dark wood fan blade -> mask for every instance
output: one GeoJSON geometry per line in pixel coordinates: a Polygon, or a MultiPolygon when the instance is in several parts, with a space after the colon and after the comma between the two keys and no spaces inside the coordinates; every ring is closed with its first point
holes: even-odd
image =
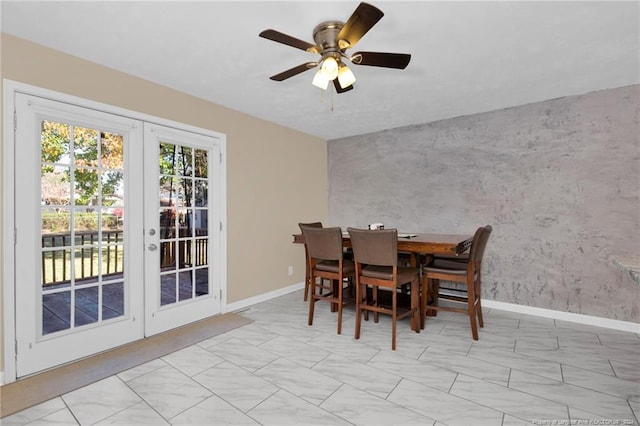
{"type": "Polygon", "coordinates": [[[345,49],[353,46],[385,15],[382,11],[372,5],[362,2],[359,5],[351,16],[346,22],[338,34],[337,38],[340,49],[345,49]]]}
{"type": "Polygon", "coordinates": [[[272,29],[268,29],[263,31],[259,35],[260,37],[294,47],[303,50],[313,53],[319,53],[320,49],[315,45],[280,32],[272,29]]]}
{"type": "Polygon", "coordinates": [[[309,63],[302,64],[277,74],[270,77],[271,80],[282,81],[289,78],[308,70],[313,68],[319,64],[316,62],[307,62],[309,63]]]}
{"type": "Polygon", "coordinates": [[[377,52],[367,52],[363,51],[354,53],[350,59],[353,64],[391,68],[401,69],[405,69],[409,63],[411,58],[410,54],[389,53],[377,52]]]}
{"type": "Polygon", "coordinates": [[[338,79],[337,78],[333,80],[334,86],[336,90],[337,93],[340,94],[349,91],[353,89],[353,84],[346,87],[347,88],[342,88],[339,83],[338,79]]]}

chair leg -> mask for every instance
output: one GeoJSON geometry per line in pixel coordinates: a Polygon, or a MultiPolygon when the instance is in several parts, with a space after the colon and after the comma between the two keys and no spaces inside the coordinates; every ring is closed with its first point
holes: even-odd
{"type": "MultiPolygon", "coordinates": [[[[471,283],[467,282],[467,290],[468,308],[468,312],[473,339],[477,341],[478,339],[478,333],[476,320],[477,314],[476,315],[475,295],[474,284],[472,281],[471,283]]],[[[473,278],[470,279],[473,280],[473,278]]]]}
{"type": "Polygon", "coordinates": [[[356,278],[356,316],[355,333],[354,337],[356,340],[360,338],[361,322],[362,318],[361,317],[362,294],[362,289],[360,283],[356,278]]]}
{"type": "Polygon", "coordinates": [[[481,301],[481,272],[482,271],[478,270],[478,275],[476,283],[477,284],[475,288],[475,296],[477,299],[477,306],[476,310],[478,318],[478,323],[481,328],[485,327],[484,326],[482,310],[481,301]]]}
{"type": "MultiPolygon", "coordinates": [[[[338,288],[338,284],[337,280],[331,280],[331,289],[330,294],[332,298],[335,298],[335,296],[337,293],[338,288]]],[[[335,303],[331,303],[330,309],[331,307],[331,312],[335,312],[337,311],[337,307],[335,303]]]]}
{"type": "Polygon", "coordinates": [[[475,307],[474,309],[473,304],[470,300],[469,305],[469,311],[470,325],[472,333],[473,340],[479,340],[477,326],[476,322],[476,318],[475,307]]]}
{"type": "MultiPolygon", "coordinates": [[[[364,294],[360,297],[366,299],[365,303],[368,304],[369,304],[370,300],[370,296],[371,290],[367,285],[363,286],[364,290],[364,294]]],[[[364,315],[365,322],[369,320],[369,310],[365,310],[364,315]]]]}
{"type": "Polygon", "coordinates": [[[308,294],[311,286],[310,267],[308,254],[308,250],[306,244],[305,245],[305,285],[303,299],[306,302],[308,299],[308,294]]]}
{"type": "MultiPolygon", "coordinates": [[[[373,306],[379,307],[378,306],[378,287],[373,285],[372,290],[372,300],[373,306]]],[[[376,311],[374,311],[374,323],[378,323],[379,319],[379,313],[376,311]]]]}
{"type": "MultiPolygon", "coordinates": [[[[315,288],[315,284],[314,285],[310,287],[311,292],[310,296],[309,309],[309,313],[308,324],[310,327],[313,323],[314,312],[315,304],[315,299],[316,301],[315,294],[316,290],[315,288]]],[[[315,283],[315,278],[311,277],[312,278],[314,283],[315,283]]],[[[305,295],[306,297],[306,292],[305,295]]]]}
{"type": "MultiPolygon", "coordinates": [[[[396,340],[397,318],[397,291],[393,289],[392,296],[392,350],[396,350],[396,340]]],[[[377,312],[375,314],[377,317],[377,312]]]]}
{"type": "Polygon", "coordinates": [[[339,278],[338,283],[337,303],[338,313],[338,317],[337,334],[341,334],[342,319],[343,307],[343,280],[339,278]]]}
{"type": "Polygon", "coordinates": [[[428,292],[427,278],[423,276],[421,279],[420,305],[420,328],[424,330],[426,319],[426,312],[428,292]]]}

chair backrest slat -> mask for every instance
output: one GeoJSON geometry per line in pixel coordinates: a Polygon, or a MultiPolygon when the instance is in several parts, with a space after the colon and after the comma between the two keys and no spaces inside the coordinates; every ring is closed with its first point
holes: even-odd
{"type": "Polygon", "coordinates": [[[340,227],[325,227],[327,228],[307,227],[302,226],[302,230],[310,257],[315,259],[326,260],[341,260],[343,256],[342,233],[340,227]]]}
{"type": "Polygon", "coordinates": [[[304,226],[305,227],[322,228],[323,226],[322,222],[312,222],[308,223],[299,223],[300,230],[302,231],[304,226]]]}
{"type": "Polygon", "coordinates": [[[354,255],[354,260],[359,263],[383,266],[397,266],[398,261],[397,246],[397,229],[372,230],[368,230],[352,228],[348,228],[354,255]]]}
{"type": "Polygon", "coordinates": [[[478,228],[473,238],[469,256],[469,261],[474,262],[478,262],[482,260],[487,243],[493,228],[489,225],[486,226],[478,228]]]}

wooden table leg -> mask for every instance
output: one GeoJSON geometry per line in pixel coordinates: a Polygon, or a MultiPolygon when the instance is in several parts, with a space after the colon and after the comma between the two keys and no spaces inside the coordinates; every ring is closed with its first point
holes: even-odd
{"type": "Polygon", "coordinates": [[[422,326],[421,322],[422,318],[420,306],[419,287],[420,287],[419,278],[411,282],[411,309],[413,313],[411,320],[412,320],[412,328],[416,333],[420,333],[422,326]]]}
{"type": "MultiPolygon", "coordinates": [[[[426,316],[437,316],[437,310],[432,310],[430,311],[426,308],[430,305],[433,306],[437,306],[438,302],[438,296],[437,289],[434,294],[434,286],[433,282],[429,283],[426,279],[422,278],[422,280],[427,282],[423,284],[421,291],[428,290],[426,291],[428,298],[425,294],[421,294],[421,309],[427,309],[426,316]]],[[[421,267],[424,265],[428,265],[432,262],[433,258],[433,254],[424,254],[424,258],[421,259],[420,266],[421,267]]],[[[424,316],[426,315],[421,315],[421,328],[424,328],[424,316]]]]}
{"type": "MultiPolygon", "coordinates": [[[[429,297],[429,300],[427,300],[427,304],[431,306],[438,306],[439,280],[428,280],[427,283],[429,287],[428,293],[429,297]]],[[[437,310],[428,310],[427,306],[427,316],[433,317],[437,316],[437,310]]]]}

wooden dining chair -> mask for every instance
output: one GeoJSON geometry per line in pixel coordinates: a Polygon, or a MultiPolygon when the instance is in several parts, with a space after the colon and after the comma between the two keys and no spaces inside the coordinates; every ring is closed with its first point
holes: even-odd
{"type": "Polygon", "coordinates": [[[329,302],[338,312],[337,334],[341,334],[343,307],[350,302],[344,298],[344,283],[346,278],[349,282],[353,281],[355,268],[353,261],[345,259],[343,255],[342,234],[341,228],[337,227],[318,228],[310,227],[303,227],[302,230],[308,250],[308,260],[310,267],[310,278],[311,286],[308,325],[313,325],[315,302],[319,300],[329,302]]]}
{"type": "MultiPolygon", "coordinates": [[[[305,301],[307,301],[311,285],[310,268],[308,258],[308,250],[306,242],[304,246],[305,248],[305,283],[303,299],[305,301]]],[[[312,222],[308,223],[299,223],[300,230],[304,233],[303,227],[322,228],[323,226],[322,222],[312,222]]]]}
{"type": "Polygon", "coordinates": [[[356,288],[356,320],[355,339],[359,339],[363,313],[373,312],[376,323],[379,313],[391,315],[392,323],[392,350],[396,350],[396,338],[397,320],[410,316],[412,320],[412,328],[415,332],[420,333],[419,304],[419,268],[398,266],[397,229],[371,230],[348,228],[354,255],[356,288]],[[398,291],[404,283],[410,283],[410,307],[406,309],[398,306],[398,291]],[[385,289],[391,293],[391,306],[383,305],[379,296],[378,289],[385,289]],[[371,288],[371,298],[367,297],[367,288],[371,288]]]}
{"type": "Polygon", "coordinates": [[[482,312],[481,299],[481,277],[482,261],[487,243],[493,228],[488,225],[477,229],[474,235],[466,262],[442,258],[433,260],[431,264],[422,267],[421,318],[421,327],[424,327],[427,311],[444,310],[469,314],[470,323],[473,339],[478,341],[478,326],[484,327],[482,312]],[[450,288],[445,293],[440,286],[440,280],[456,283],[464,283],[463,288],[450,288]],[[466,307],[452,306],[439,306],[439,299],[443,299],[466,304],[466,307]]]}

